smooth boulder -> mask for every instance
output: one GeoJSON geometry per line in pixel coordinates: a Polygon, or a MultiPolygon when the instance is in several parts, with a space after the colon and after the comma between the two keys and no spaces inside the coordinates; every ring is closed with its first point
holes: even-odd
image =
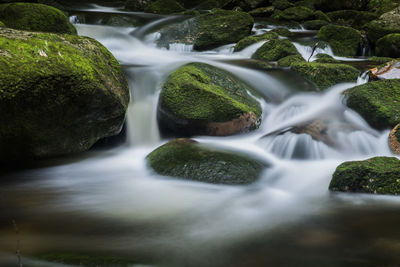
{"type": "Polygon", "coordinates": [[[0,4],[0,20],[4,23],[6,27],[20,30],[44,32],[62,33],[69,34],[76,34],[76,29],[69,21],[68,17],[61,11],[53,7],[41,4],[31,3],[9,3],[9,4],[0,4]]]}
{"type": "Polygon", "coordinates": [[[125,76],[118,62],[107,49],[98,42],[89,38],[72,35],[62,35],[19,31],[7,28],[0,28],[0,114],[0,160],[5,160],[49,157],[81,152],[87,150],[97,141],[102,138],[114,135],[119,133],[125,118],[125,113],[129,100],[129,90],[125,76]]]}
{"type": "Polygon", "coordinates": [[[400,79],[390,79],[386,80],[382,80],[371,82],[351,88],[345,91],[346,101],[347,106],[358,112],[371,126],[377,129],[383,129],[392,128],[400,122],[400,79]]]}
{"type": "Polygon", "coordinates": [[[383,14],[377,19],[367,23],[364,27],[367,32],[367,36],[371,43],[375,43],[379,39],[383,37],[388,34],[395,33],[400,33],[400,5],[398,7],[388,12],[383,14]]]}
{"type": "Polygon", "coordinates": [[[286,39],[273,40],[275,39],[268,41],[264,44],[258,49],[256,51],[253,55],[252,57],[253,59],[257,59],[269,61],[276,61],[287,56],[294,55],[300,55],[296,48],[291,41],[290,41],[286,39]]]}
{"type": "Polygon", "coordinates": [[[328,25],[321,28],[318,33],[318,38],[329,43],[335,55],[340,56],[356,56],[362,40],[361,33],[357,30],[349,27],[333,25],[328,25]]]}
{"type": "Polygon", "coordinates": [[[400,33],[396,33],[392,34],[389,34],[379,39],[376,44],[376,55],[382,57],[400,58],[400,33]]]}
{"type": "Polygon", "coordinates": [[[257,127],[259,123],[261,112],[261,108],[259,103],[249,92],[253,94],[258,94],[252,88],[228,72],[204,63],[192,63],[184,66],[171,73],[167,80],[163,85],[159,100],[157,117],[161,128],[165,132],[171,132],[177,135],[184,136],[197,135],[213,135],[222,136],[229,135],[253,129],[257,127]]]}
{"type": "Polygon", "coordinates": [[[159,147],[147,156],[147,161],[150,167],[157,173],[162,175],[215,184],[242,185],[253,183],[258,179],[261,173],[268,165],[267,163],[249,155],[231,151],[227,151],[213,147],[208,147],[190,139],[175,139],[159,147]]]}
{"type": "Polygon", "coordinates": [[[400,194],[400,160],[394,157],[376,157],[365,160],[346,162],[338,166],[334,173],[329,186],[330,191],[354,192],[361,193],[384,194],[389,194],[396,195],[400,194]]]}

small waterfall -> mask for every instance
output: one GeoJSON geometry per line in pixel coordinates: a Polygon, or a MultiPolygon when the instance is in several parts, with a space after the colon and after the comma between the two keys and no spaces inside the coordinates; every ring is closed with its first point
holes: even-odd
{"type": "Polygon", "coordinates": [[[369,71],[366,71],[360,75],[357,80],[357,85],[365,84],[366,83],[369,81],[369,71]]]}
{"type": "Polygon", "coordinates": [[[180,43],[171,43],[173,44],[169,44],[169,49],[167,50],[184,53],[192,52],[194,47],[193,45],[189,45],[180,43]]]}

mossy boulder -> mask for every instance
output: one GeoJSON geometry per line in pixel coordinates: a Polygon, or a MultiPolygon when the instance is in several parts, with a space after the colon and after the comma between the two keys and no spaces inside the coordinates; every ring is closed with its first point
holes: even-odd
{"type": "Polygon", "coordinates": [[[150,167],[158,174],[197,181],[215,184],[243,185],[252,183],[258,179],[261,173],[268,165],[268,164],[260,160],[249,155],[243,154],[237,152],[227,151],[202,145],[195,141],[190,139],[175,139],[156,149],[147,156],[147,160],[150,167]]]}
{"type": "Polygon", "coordinates": [[[399,1],[397,0],[369,0],[369,2],[367,5],[366,10],[378,14],[376,15],[380,15],[390,11],[394,9],[399,6],[399,1]]]}
{"type": "Polygon", "coordinates": [[[99,139],[119,133],[125,118],[125,113],[129,100],[129,89],[123,72],[118,62],[106,48],[93,39],[71,35],[62,35],[19,31],[7,28],[0,28],[0,114],[0,160],[9,159],[34,158],[55,156],[81,152],[87,150],[99,139]]]}
{"type": "Polygon", "coordinates": [[[294,4],[286,0],[273,0],[272,2],[272,6],[277,9],[282,10],[284,10],[290,8],[294,6],[294,4]]]}
{"type": "Polygon", "coordinates": [[[320,10],[318,10],[314,12],[314,16],[316,20],[320,20],[328,22],[331,22],[331,20],[329,16],[320,10]]]}
{"type": "Polygon", "coordinates": [[[293,63],[298,62],[305,62],[305,59],[300,55],[289,55],[291,56],[287,56],[278,60],[278,66],[283,67],[290,67],[293,63]]]}
{"type": "Polygon", "coordinates": [[[196,50],[205,50],[215,48],[219,46],[237,42],[250,34],[255,20],[248,13],[237,11],[231,11],[219,9],[214,9],[213,11],[207,14],[200,15],[180,23],[169,26],[161,31],[161,36],[157,43],[161,46],[165,46],[170,43],[179,42],[177,43],[193,44],[196,50]]]}
{"type": "Polygon", "coordinates": [[[373,128],[382,129],[392,128],[400,122],[400,79],[390,79],[388,80],[380,80],[357,86],[345,91],[347,106],[358,112],[373,128]]]}
{"type": "Polygon", "coordinates": [[[0,20],[4,23],[6,27],[16,29],[29,31],[50,32],[57,33],[76,34],[76,29],[69,21],[67,16],[61,11],[53,7],[45,5],[32,3],[9,3],[9,4],[0,4],[0,20]]]}
{"type": "Polygon", "coordinates": [[[257,94],[252,88],[231,74],[225,71],[204,63],[192,63],[184,66],[171,73],[167,80],[164,84],[161,92],[158,107],[158,118],[160,127],[168,132],[173,132],[179,135],[230,135],[236,133],[253,129],[257,127],[260,119],[261,111],[260,105],[257,100],[252,97],[249,92],[257,94]]]}
{"type": "Polygon", "coordinates": [[[327,21],[323,20],[309,20],[311,21],[307,21],[302,24],[305,29],[310,30],[318,30],[324,26],[328,25],[329,23],[327,21]]]}
{"type": "Polygon", "coordinates": [[[323,27],[322,27],[318,33],[318,38],[329,43],[335,55],[342,56],[356,56],[362,39],[361,34],[359,31],[349,27],[333,25],[328,25],[323,27]]]}
{"type": "Polygon", "coordinates": [[[279,36],[288,37],[292,37],[293,35],[293,34],[289,29],[282,27],[278,27],[274,29],[269,32],[277,33],[279,36]]]}
{"type": "Polygon", "coordinates": [[[329,186],[330,191],[355,192],[360,193],[387,194],[396,195],[400,194],[400,160],[394,157],[376,157],[365,160],[346,162],[338,166],[334,173],[329,186]]]}
{"type": "Polygon", "coordinates": [[[316,55],[316,60],[313,62],[322,63],[340,63],[340,61],[335,59],[331,56],[327,54],[320,53],[316,55]]]}
{"type": "Polygon", "coordinates": [[[254,53],[252,57],[253,59],[257,59],[269,61],[276,61],[287,56],[294,55],[300,55],[296,48],[291,41],[287,40],[288,39],[284,39],[282,40],[271,40],[267,42],[262,46],[254,53]]]}
{"type": "Polygon", "coordinates": [[[146,7],[145,7],[144,11],[148,13],[165,14],[169,14],[181,12],[186,10],[185,8],[176,1],[174,0],[158,0],[153,2],[146,7]]]}
{"type": "Polygon", "coordinates": [[[241,40],[236,44],[234,48],[234,52],[240,51],[249,46],[255,43],[263,41],[267,41],[271,40],[278,39],[278,34],[273,32],[268,32],[266,33],[261,35],[251,36],[246,37],[241,40]]]}
{"type": "Polygon", "coordinates": [[[389,12],[382,14],[378,19],[374,20],[369,23],[367,23],[364,27],[367,32],[367,36],[370,41],[374,43],[379,39],[389,34],[394,33],[400,33],[400,6],[395,9],[389,12]]]}
{"type": "Polygon", "coordinates": [[[389,34],[379,39],[376,44],[376,55],[379,56],[385,57],[400,58],[400,33],[395,33],[393,34],[389,34]]]}
{"type": "Polygon", "coordinates": [[[273,6],[270,6],[266,7],[262,7],[255,9],[252,10],[248,12],[252,17],[270,17],[274,12],[275,8],[273,6]]]}
{"type": "Polygon", "coordinates": [[[395,154],[399,155],[400,153],[400,124],[397,124],[391,131],[389,135],[389,145],[391,150],[393,154],[395,154]]]}
{"type": "Polygon", "coordinates": [[[300,6],[298,7],[294,7],[288,8],[282,11],[278,10],[277,9],[274,13],[273,18],[279,20],[284,20],[303,21],[314,19],[314,11],[306,7],[300,6]]]}
{"type": "Polygon", "coordinates": [[[318,63],[312,62],[313,63],[305,62],[299,62],[291,64],[291,69],[295,71],[317,85],[321,89],[325,89],[334,85],[338,83],[349,82],[355,82],[358,77],[360,72],[355,68],[351,66],[344,64],[318,63]]]}
{"type": "Polygon", "coordinates": [[[332,21],[337,24],[348,26],[360,29],[364,25],[369,22],[378,18],[379,16],[375,13],[365,11],[349,10],[337,10],[339,11],[335,11],[327,13],[327,14],[331,20],[332,21]]]}

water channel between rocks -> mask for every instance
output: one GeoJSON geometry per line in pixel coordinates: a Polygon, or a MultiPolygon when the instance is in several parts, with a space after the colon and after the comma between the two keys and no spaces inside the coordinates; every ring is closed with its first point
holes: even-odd
{"type": "MultiPolygon", "coordinates": [[[[249,58],[262,43],[255,44],[238,53],[231,52],[234,44],[203,52],[195,52],[190,45],[170,44],[169,49],[156,47],[157,29],[174,22],[169,17],[121,12],[117,9],[94,6],[73,12],[71,17],[80,35],[95,38],[107,47],[125,68],[134,101],[129,106],[127,118],[127,142],[113,148],[90,151],[77,157],[55,160],[33,169],[8,172],[0,188],[0,265],[5,266],[14,261],[15,241],[19,239],[26,266],[54,266],[54,264],[33,260],[40,253],[63,252],[109,255],[128,258],[145,264],[159,266],[400,266],[400,201],[398,197],[355,194],[332,194],[327,190],[333,171],[343,161],[364,159],[378,155],[392,156],[387,144],[388,131],[379,132],[369,127],[363,119],[342,104],[341,92],[357,83],[338,84],[321,93],[300,93],[302,86],[312,86],[286,69],[261,69],[249,58]],[[145,156],[168,140],[160,137],[156,117],[157,102],[162,83],[172,71],[189,62],[204,62],[229,71],[257,89],[262,94],[263,119],[260,128],[250,133],[228,137],[194,137],[198,142],[255,154],[268,160],[272,166],[257,182],[248,186],[233,186],[211,185],[155,175],[146,165],[145,156]],[[272,133],[315,119],[324,121],[327,126],[327,137],[334,145],[313,139],[310,135],[288,132],[278,135],[272,133]],[[136,27],[109,26],[102,24],[104,16],[123,16],[138,18],[141,23],[136,27]],[[17,237],[12,224],[14,218],[21,232],[17,237]]],[[[292,40],[302,56],[308,58],[316,33],[302,30],[293,30],[297,33],[292,40]]],[[[269,30],[273,25],[256,28],[259,33],[269,30]]],[[[364,59],[335,58],[353,63],[364,59]]],[[[334,55],[328,47],[319,51],[334,55]]],[[[359,77],[358,84],[366,82],[366,77],[359,77]]]]}

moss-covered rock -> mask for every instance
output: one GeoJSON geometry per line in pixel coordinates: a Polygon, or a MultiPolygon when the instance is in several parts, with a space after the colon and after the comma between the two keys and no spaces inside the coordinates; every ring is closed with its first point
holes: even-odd
{"type": "Polygon", "coordinates": [[[165,46],[171,43],[177,43],[193,44],[196,50],[205,50],[214,48],[223,45],[237,42],[250,34],[255,20],[248,14],[244,12],[234,11],[230,11],[219,9],[214,9],[212,12],[195,17],[180,23],[169,26],[161,31],[161,36],[158,42],[160,46],[165,46]]]}
{"type": "Polygon", "coordinates": [[[151,0],[127,0],[125,3],[125,8],[126,10],[135,11],[143,11],[149,7],[151,3],[151,0]]]}
{"type": "Polygon", "coordinates": [[[367,32],[367,36],[370,41],[374,43],[379,39],[383,37],[388,34],[395,33],[400,33],[400,5],[399,7],[389,12],[382,14],[378,19],[374,20],[369,23],[367,23],[364,27],[367,32]]]}
{"type": "Polygon", "coordinates": [[[292,55],[299,55],[299,53],[293,43],[286,39],[282,40],[271,40],[267,42],[262,46],[253,54],[252,58],[257,59],[269,61],[276,61],[287,56],[292,55]]]}
{"type": "Polygon", "coordinates": [[[270,7],[263,7],[255,9],[252,10],[248,12],[252,17],[270,17],[274,12],[275,8],[272,6],[268,6],[270,7]]]}
{"type": "Polygon", "coordinates": [[[391,131],[389,135],[389,145],[391,150],[393,154],[395,154],[399,155],[400,153],[400,124],[397,124],[391,131]]]}
{"type": "Polygon", "coordinates": [[[254,158],[249,155],[226,151],[205,146],[200,144],[195,141],[188,139],[176,139],[156,149],[148,155],[147,160],[150,167],[159,174],[162,175],[175,177],[216,184],[221,184],[238,185],[249,184],[257,180],[262,172],[268,165],[259,159],[254,158]]]}
{"type": "Polygon", "coordinates": [[[274,29],[269,32],[276,33],[280,36],[287,37],[292,37],[293,35],[293,34],[289,29],[282,27],[278,27],[274,29]]]}
{"type": "Polygon", "coordinates": [[[242,50],[247,47],[255,43],[263,41],[267,41],[275,39],[278,39],[278,34],[273,32],[268,32],[266,33],[261,35],[251,36],[246,37],[242,39],[236,44],[234,48],[234,52],[236,52],[242,50]]]}
{"type": "Polygon", "coordinates": [[[145,8],[145,12],[149,13],[164,14],[169,14],[181,12],[185,11],[185,8],[181,5],[175,0],[158,0],[150,4],[145,8]]]}
{"type": "Polygon", "coordinates": [[[320,89],[324,89],[334,85],[338,83],[349,82],[354,82],[358,79],[359,71],[355,68],[345,64],[316,63],[301,62],[299,63],[293,63],[290,68],[316,84],[320,89]]]}
{"type": "Polygon", "coordinates": [[[126,79],[122,70],[117,61],[106,48],[93,39],[71,35],[59,35],[47,33],[38,33],[19,31],[7,28],[0,28],[0,114],[0,159],[12,159],[46,157],[80,152],[88,149],[99,139],[119,133],[123,123],[129,100],[129,92],[126,79]]]}
{"type": "Polygon", "coordinates": [[[328,189],[333,191],[354,192],[362,193],[383,194],[389,194],[396,195],[400,194],[400,160],[393,157],[376,157],[361,161],[357,161],[345,162],[338,166],[334,173],[328,189]]]}
{"type": "Polygon", "coordinates": [[[314,11],[306,7],[301,6],[299,7],[294,7],[288,8],[282,11],[278,10],[277,9],[274,13],[273,18],[279,20],[284,20],[303,21],[314,19],[314,11]]]}
{"type": "Polygon", "coordinates": [[[388,57],[396,58],[400,57],[400,33],[396,33],[392,34],[389,34],[379,39],[376,44],[376,54],[377,56],[388,57]]]}
{"type": "Polygon", "coordinates": [[[272,2],[272,6],[277,9],[282,10],[284,10],[290,8],[294,6],[294,4],[286,0],[273,0],[272,2]]]}
{"type": "Polygon", "coordinates": [[[329,25],[322,27],[318,33],[318,38],[322,40],[327,41],[331,47],[335,55],[344,56],[355,56],[358,50],[362,39],[361,34],[359,31],[349,27],[333,25],[329,25]]]}
{"type": "Polygon", "coordinates": [[[298,62],[305,62],[305,59],[300,55],[289,55],[291,56],[287,56],[278,60],[278,66],[283,67],[290,67],[291,65],[292,64],[298,62]]]}
{"type": "Polygon", "coordinates": [[[253,89],[231,74],[225,71],[209,65],[201,63],[192,63],[182,67],[171,73],[167,80],[164,84],[160,95],[160,99],[158,107],[158,118],[161,128],[171,131],[179,135],[228,135],[256,128],[260,120],[261,110],[259,103],[248,92],[256,93],[253,89]]]}
{"type": "Polygon", "coordinates": [[[380,15],[390,11],[394,9],[398,6],[399,6],[399,1],[397,0],[369,0],[369,2],[367,5],[366,9],[371,12],[375,13],[378,15],[380,15]]]}
{"type": "Polygon", "coordinates": [[[340,63],[340,61],[335,59],[331,56],[327,54],[320,53],[316,55],[316,60],[313,62],[322,63],[340,63]]]}
{"type": "Polygon", "coordinates": [[[76,29],[69,21],[66,15],[61,11],[55,8],[46,5],[31,3],[12,3],[8,4],[0,4],[0,20],[4,23],[6,27],[22,30],[30,31],[51,32],[57,33],[76,34],[76,29]]]}
{"type": "Polygon", "coordinates": [[[370,57],[369,56],[368,61],[373,62],[379,64],[383,64],[391,61],[395,59],[387,57],[382,57],[372,56],[374,57],[370,57]]]}
{"type": "Polygon", "coordinates": [[[310,30],[318,30],[324,26],[328,25],[329,23],[327,21],[323,20],[309,20],[311,21],[307,21],[302,24],[305,29],[310,30]]]}
{"type": "Polygon", "coordinates": [[[348,26],[360,29],[364,25],[369,22],[378,18],[379,16],[375,13],[365,11],[349,10],[337,10],[339,11],[335,11],[327,13],[327,14],[331,20],[332,21],[337,24],[348,26]]]}
{"type": "Polygon", "coordinates": [[[345,91],[347,106],[355,110],[373,127],[379,129],[393,128],[397,124],[400,122],[400,79],[384,80],[371,82],[363,85],[357,86],[345,91]]]}
{"type": "Polygon", "coordinates": [[[318,10],[314,12],[314,16],[316,20],[320,20],[328,22],[331,22],[331,20],[329,16],[320,10],[318,10]]]}

